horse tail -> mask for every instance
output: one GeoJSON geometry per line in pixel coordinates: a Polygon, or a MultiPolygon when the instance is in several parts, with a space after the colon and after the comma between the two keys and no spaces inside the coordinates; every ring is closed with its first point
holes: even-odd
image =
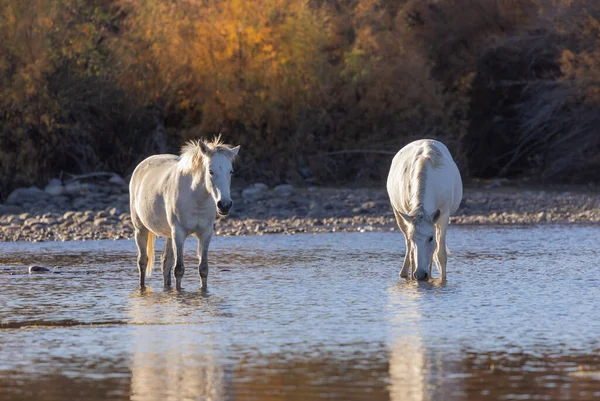
{"type": "Polygon", "coordinates": [[[148,232],[147,247],[147,255],[148,261],[146,269],[146,277],[150,277],[152,274],[153,266],[154,268],[155,256],[154,246],[155,244],[155,234],[150,231],[148,232]]]}

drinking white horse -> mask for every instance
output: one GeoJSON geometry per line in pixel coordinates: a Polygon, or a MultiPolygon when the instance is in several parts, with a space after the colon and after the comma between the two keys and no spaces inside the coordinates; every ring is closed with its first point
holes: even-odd
{"type": "Polygon", "coordinates": [[[154,246],[155,236],[167,237],[167,241],[161,257],[164,287],[171,287],[171,270],[173,266],[177,289],[181,289],[181,281],[184,274],[183,253],[184,242],[189,235],[195,235],[198,239],[199,273],[203,287],[207,287],[208,265],[208,250],[213,231],[213,226],[217,213],[222,216],[227,215],[233,203],[230,194],[232,163],[239,151],[240,146],[234,147],[223,144],[220,137],[211,142],[193,141],[185,145],[180,156],[166,154],[150,156],[139,164],[134,171],[130,183],[130,209],[135,232],[135,239],[138,250],[138,264],[140,288],[145,287],[145,277],[151,275],[154,262],[154,246]]]}
{"type": "Polygon", "coordinates": [[[446,278],[447,253],[446,240],[446,232],[450,217],[458,208],[462,199],[462,182],[459,170],[446,146],[440,142],[426,139],[414,141],[403,148],[394,156],[387,181],[387,189],[398,225],[405,236],[406,252],[400,276],[404,278],[409,278],[409,269],[414,269],[410,277],[420,280],[425,280],[431,277],[432,258],[436,263],[442,279],[446,278]]]}

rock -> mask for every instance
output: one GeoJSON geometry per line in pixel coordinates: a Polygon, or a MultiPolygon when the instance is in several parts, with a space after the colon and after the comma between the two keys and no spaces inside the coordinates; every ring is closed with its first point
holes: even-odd
{"type": "Polygon", "coordinates": [[[119,222],[118,217],[112,216],[110,217],[99,217],[95,219],[94,220],[93,224],[97,227],[108,225],[112,225],[117,223],[119,222]]]}
{"type": "Polygon", "coordinates": [[[252,186],[247,188],[242,191],[242,197],[244,201],[251,202],[257,201],[265,198],[267,194],[268,188],[265,184],[257,183],[252,186]]]}
{"type": "Polygon", "coordinates": [[[367,210],[372,209],[376,207],[376,203],[373,201],[368,201],[361,204],[361,208],[367,210]]]}
{"type": "Polygon", "coordinates": [[[94,220],[94,216],[92,215],[85,215],[81,216],[77,216],[75,219],[78,224],[82,224],[86,222],[92,221],[94,220]]]}
{"type": "Polygon", "coordinates": [[[279,185],[274,188],[274,192],[281,196],[291,196],[295,191],[295,189],[293,185],[289,184],[283,184],[279,185]]]}
{"type": "Polygon", "coordinates": [[[50,270],[48,267],[40,265],[32,265],[28,267],[29,274],[36,273],[49,272],[50,270]]]}
{"type": "Polygon", "coordinates": [[[74,181],[69,183],[64,186],[64,193],[72,197],[83,195],[85,195],[93,191],[96,187],[92,184],[82,183],[78,181],[74,181]]]}
{"type": "Polygon", "coordinates": [[[19,188],[14,190],[8,197],[5,203],[8,205],[20,205],[28,202],[30,203],[38,201],[41,199],[45,199],[50,196],[44,191],[34,186],[32,186],[28,188],[19,188]]]}
{"type": "Polygon", "coordinates": [[[60,184],[60,180],[58,184],[54,183],[49,183],[44,189],[44,191],[48,194],[52,196],[62,196],[65,190],[61,183],[60,184]]]}
{"type": "Polygon", "coordinates": [[[54,225],[58,224],[58,222],[55,218],[49,217],[45,217],[40,220],[40,224],[41,223],[51,226],[49,225],[54,225]]]}
{"type": "Polygon", "coordinates": [[[114,216],[120,215],[121,213],[121,212],[118,208],[114,207],[108,211],[109,215],[114,216]]]}
{"type": "Polygon", "coordinates": [[[15,223],[22,224],[23,220],[19,216],[15,215],[10,215],[9,217],[8,215],[7,222],[10,223],[15,223]]]}
{"type": "Polygon", "coordinates": [[[3,215],[14,215],[19,214],[23,212],[23,208],[19,206],[13,205],[0,205],[0,216],[3,215]]]}
{"type": "Polygon", "coordinates": [[[119,175],[115,174],[107,181],[111,184],[112,184],[120,186],[126,186],[128,185],[126,181],[122,178],[119,175]]]}

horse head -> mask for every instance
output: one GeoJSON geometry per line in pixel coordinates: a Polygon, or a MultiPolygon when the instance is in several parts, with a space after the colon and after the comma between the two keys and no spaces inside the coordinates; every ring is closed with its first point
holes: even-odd
{"type": "Polygon", "coordinates": [[[405,221],[408,229],[407,238],[411,245],[410,249],[411,255],[408,255],[412,262],[413,278],[419,280],[428,280],[433,254],[437,245],[437,241],[435,233],[435,224],[440,216],[440,210],[436,210],[433,214],[426,214],[421,208],[416,214],[410,215],[399,213],[405,221]]]}
{"type": "Polygon", "coordinates": [[[197,176],[193,181],[197,183],[203,183],[205,188],[211,195],[216,205],[218,214],[222,216],[226,216],[233,205],[230,192],[231,178],[233,171],[233,162],[238,154],[240,146],[233,147],[223,144],[219,136],[211,142],[206,142],[202,140],[191,142],[184,146],[182,156],[188,155],[192,161],[192,165],[196,165],[195,172],[197,176]]]}

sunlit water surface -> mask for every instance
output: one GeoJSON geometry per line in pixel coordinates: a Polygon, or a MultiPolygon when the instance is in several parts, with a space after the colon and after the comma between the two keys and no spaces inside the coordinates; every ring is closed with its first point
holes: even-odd
{"type": "Polygon", "coordinates": [[[451,250],[446,284],[436,280],[426,283],[403,282],[398,276],[405,246],[400,233],[346,233],[290,236],[216,237],[211,244],[209,290],[200,291],[194,239],[187,242],[184,291],[163,290],[160,268],[156,269],[145,292],[138,291],[135,246],[132,241],[102,241],[51,243],[0,243],[0,400],[322,400],[588,400],[600,398],[600,282],[599,227],[553,226],[532,228],[450,227],[448,240],[451,250]],[[36,263],[62,267],[45,274],[27,274],[27,265],[36,263]]]}

